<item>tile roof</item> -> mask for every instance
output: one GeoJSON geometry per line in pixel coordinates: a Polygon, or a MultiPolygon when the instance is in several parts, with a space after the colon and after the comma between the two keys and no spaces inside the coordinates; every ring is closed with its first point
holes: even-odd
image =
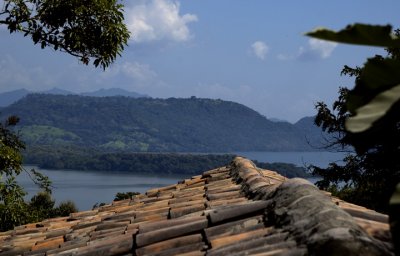
{"type": "Polygon", "coordinates": [[[393,255],[393,247],[390,235],[387,216],[365,208],[345,202],[317,189],[314,185],[303,179],[288,179],[273,171],[258,169],[251,161],[237,156],[229,166],[214,169],[172,185],[147,191],[145,195],[139,195],[130,200],[117,201],[94,210],[73,213],[68,217],[50,219],[37,223],[24,225],[0,234],[0,256],[9,255],[309,255],[337,255],[393,255]]]}

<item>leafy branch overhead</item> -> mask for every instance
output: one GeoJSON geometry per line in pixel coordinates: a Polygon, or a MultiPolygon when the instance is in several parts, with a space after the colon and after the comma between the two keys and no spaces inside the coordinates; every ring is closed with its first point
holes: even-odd
{"type": "MultiPolygon", "coordinates": [[[[395,121],[391,116],[399,110],[400,106],[400,62],[399,58],[376,56],[367,60],[359,76],[356,80],[356,86],[348,93],[347,107],[351,114],[346,123],[346,128],[349,132],[356,133],[364,133],[377,138],[384,136],[385,128],[393,126],[395,121]]],[[[358,24],[348,26],[342,30],[337,32],[320,28],[308,33],[306,35],[320,39],[352,44],[386,47],[392,55],[399,51],[400,47],[400,39],[398,30],[393,33],[390,25],[383,26],[358,24]]]]}
{"type": "Polygon", "coordinates": [[[39,44],[42,48],[51,47],[55,50],[59,50],[79,58],[81,62],[87,65],[91,60],[96,67],[100,66],[104,69],[114,62],[117,56],[120,56],[126,45],[130,35],[129,31],[124,23],[123,6],[118,0],[71,0],[67,1],[51,0],[4,0],[3,6],[0,6],[0,25],[6,25],[10,33],[21,32],[26,36],[30,36],[35,44],[39,44]]]}

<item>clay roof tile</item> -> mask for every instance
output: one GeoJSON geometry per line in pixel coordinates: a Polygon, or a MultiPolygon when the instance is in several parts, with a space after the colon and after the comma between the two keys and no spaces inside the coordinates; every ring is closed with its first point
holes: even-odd
{"type": "Polygon", "coordinates": [[[214,169],[172,185],[148,190],[145,194],[139,194],[130,199],[116,201],[93,210],[75,213],[67,217],[50,219],[17,227],[13,230],[0,233],[0,255],[94,255],[233,255],[301,255],[326,253],[329,243],[335,244],[335,252],[344,252],[370,253],[377,255],[392,255],[393,251],[387,216],[333,197],[328,193],[319,190],[309,182],[301,179],[288,179],[273,171],[259,169],[251,161],[238,156],[230,165],[214,169]]]}

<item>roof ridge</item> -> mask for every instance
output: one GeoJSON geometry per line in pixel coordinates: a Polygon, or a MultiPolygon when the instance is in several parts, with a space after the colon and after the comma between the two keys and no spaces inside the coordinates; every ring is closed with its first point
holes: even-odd
{"type": "MultiPolygon", "coordinates": [[[[262,171],[251,161],[242,157],[237,157],[232,162],[231,176],[239,183],[241,183],[243,192],[250,198],[267,201],[265,214],[268,224],[289,231],[290,236],[293,236],[299,246],[303,246],[308,248],[309,253],[317,255],[325,253],[332,253],[329,255],[351,255],[355,254],[366,255],[385,255],[390,254],[391,248],[384,243],[372,237],[360,227],[353,217],[334,203],[329,196],[307,180],[300,178],[296,178],[288,179],[275,173],[276,178],[271,178],[272,171],[266,170],[262,171]]],[[[381,218],[386,215],[376,213],[374,217],[381,218]]]]}

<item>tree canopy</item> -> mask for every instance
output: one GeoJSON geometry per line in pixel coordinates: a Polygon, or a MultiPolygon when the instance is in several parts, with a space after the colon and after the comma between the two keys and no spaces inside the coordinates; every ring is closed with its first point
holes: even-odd
{"type": "Polygon", "coordinates": [[[345,146],[349,145],[355,148],[355,154],[350,154],[344,159],[345,165],[339,165],[332,163],[326,170],[314,166],[314,174],[322,175],[323,179],[316,184],[321,188],[327,189],[348,200],[389,213],[389,218],[396,255],[400,255],[400,157],[400,71],[400,29],[396,29],[393,34],[391,25],[379,26],[356,24],[337,32],[319,28],[308,35],[322,39],[354,44],[386,47],[387,56],[376,56],[368,59],[363,66],[353,68],[346,66],[341,73],[356,77],[354,89],[341,89],[339,99],[334,103],[332,112],[323,102],[317,105],[318,113],[315,122],[329,132],[339,132],[340,136],[336,143],[345,146]]]}
{"type": "Polygon", "coordinates": [[[357,153],[346,157],[344,167],[333,163],[327,170],[316,168],[315,173],[325,178],[317,184],[324,189],[338,190],[348,199],[381,211],[387,211],[389,198],[395,187],[396,183],[400,181],[400,129],[399,125],[400,121],[399,113],[400,107],[400,76],[398,71],[400,67],[399,51],[400,47],[400,30],[392,31],[390,26],[377,26],[356,24],[338,32],[320,29],[308,34],[318,38],[349,43],[387,47],[387,56],[377,55],[367,60],[364,66],[352,68],[347,66],[342,70],[342,74],[355,77],[355,86],[351,89],[343,88],[339,90],[339,97],[331,110],[323,103],[317,103],[318,113],[315,120],[316,124],[331,133],[337,133],[340,137],[333,143],[343,146],[353,146],[357,153]]]}
{"type": "Polygon", "coordinates": [[[65,216],[77,209],[72,202],[62,202],[59,207],[54,207],[55,202],[51,198],[51,181],[45,176],[34,170],[25,170],[22,165],[22,159],[21,152],[25,147],[24,143],[19,139],[18,134],[12,131],[11,127],[15,126],[19,120],[16,116],[11,116],[0,125],[0,231],[8,230],[15,226],[30,222],[36,222],[45,218],[53,217],[62,215],[65,216]],[[24,197],[26,193],[16,180],[16,176],[25,171],[31,177],[32,181],[40,187],[41,191],[31,199],[31,202],[25,202],[24,197]]]}
{"type": "MultiPolygon", "coordinates": [[[[95,67],[99,66],[104,69],[114,62],[117,56],[121,55],[130,35],[124,23],[123,6],[118,0],[70,0],[66,1],[58,0],[3,0],[0,9],[0,25],[6,25],[10,33],[21,32],[26,36],[30,36],[34,44],[39,44],[42,48],[51,47],[55,50],[62,51],[79,58],[87,66],[92,60],[95,67]]],[[[61,204],[58,208],[54,208],[54,202],[51,198],[50,180],[45,176],[34,170],[26,171],[31,177],[44,191],[33,197],[30,203],[24,201],[25,192],[17,182],[16,177],[23,171],[21,151],[26,147],[17,134],[11,128],[18,123],[19,118],[10,115],[4,123],[0,123],[0,230],[6,230],[28,222],[35,222],[45,218],[68,214],[76,209],[71,201],[61,204]]]]}
{"type": "Polygon", "coordinates": [[[21,32],[26,36],[30,36],[34,44],[39,44],[42,48],[51,47],[55,50],[59,50],[79,58],[81,62],[87,65],[92,60],[96,67],[100,66],[104,69],[110,65],[122,52],[129,38],[130,34],[124,22],[123,5],[117,0],[70,0],[66,1],[54,0],[4,0],[3,6],[0,6],[0,25],[6,25],[10,33],[21,32]]]}

